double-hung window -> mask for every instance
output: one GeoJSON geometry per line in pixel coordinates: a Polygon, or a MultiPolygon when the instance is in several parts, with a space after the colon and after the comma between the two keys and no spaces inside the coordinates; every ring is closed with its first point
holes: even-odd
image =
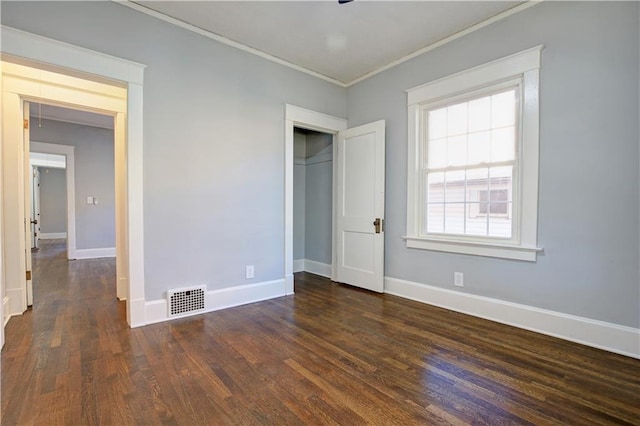
{"type": "Polygon", "coordinates": [[[541,48],[538,47],[408,90],[409,134],[407,242],[407,247],[514,259],[535,261],[538,249],[536,238],[537,228],[538,134],[538,82],[541,48]]]}

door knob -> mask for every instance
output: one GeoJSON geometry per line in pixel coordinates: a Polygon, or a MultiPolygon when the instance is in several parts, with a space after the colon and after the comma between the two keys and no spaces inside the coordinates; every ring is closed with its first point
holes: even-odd
{"type": "Polygon", "coordinates": [[[379,234],[382,230],[384,221],[379,218],[376,218],[373,223],[373,224],[375,228],[375,233],[379,234]]]}

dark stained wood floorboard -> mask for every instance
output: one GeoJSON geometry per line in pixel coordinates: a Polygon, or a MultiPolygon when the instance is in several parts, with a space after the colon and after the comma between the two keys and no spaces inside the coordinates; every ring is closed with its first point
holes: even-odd
{"type": "Polygon", "coordinates": [[[107,259],[66,262],[64,241],[50,239],[34,257],[34,308],[8,322],[2,358],[1,425],[261,425],[266,424],[289,425],[314,424],[357,425],[465,424],[492,425],[530,424],[551,425],[640,425],[640,361],[542,335],[391,296],[371,293],[304,273],[296,274],[296,295],[135,329],[126,327],[124,303],[115,300],[115,260],[107,259]]]}

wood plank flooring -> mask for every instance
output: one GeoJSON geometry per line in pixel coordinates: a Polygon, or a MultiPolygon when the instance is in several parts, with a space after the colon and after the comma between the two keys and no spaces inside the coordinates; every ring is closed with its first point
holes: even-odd
{"type": "Polygon", "coordinates": [[[126,325],[124,304],[115,300],[115,261],[108,259],[67,262],[60,242],[50,241],[34,256],[35,278],[35,306],[23,316],[11,318],[6,329],[6,345],[2,352],[1,424],[84,425],[174,424],[183,425],[283,425],[322,424],[358,425],[523,424],[560,425],[640,424],[640,361],[395,297],[366,292],[309,274],[296,274],[296,295],[131,330],[126,325]]]}

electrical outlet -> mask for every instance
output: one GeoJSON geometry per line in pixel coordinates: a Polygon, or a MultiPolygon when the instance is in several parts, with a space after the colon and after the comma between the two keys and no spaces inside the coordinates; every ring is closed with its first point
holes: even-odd
{"type": "Polygon", "coordinates": [[[246,278],[249,279],[254,278],[254,265],[246,265],[246,278]]]}
{"type": "Polygon", "coordinates": [[[87,204],[93,204],[94,200],[94,198],[90,196],[88,196],[87,199],[87,204]]]}
{"type": "Polygon", "coordinates": [[[464,274],[461,272],[454,272],[454,286],[460,287],[464,287],[464,274]]]}

